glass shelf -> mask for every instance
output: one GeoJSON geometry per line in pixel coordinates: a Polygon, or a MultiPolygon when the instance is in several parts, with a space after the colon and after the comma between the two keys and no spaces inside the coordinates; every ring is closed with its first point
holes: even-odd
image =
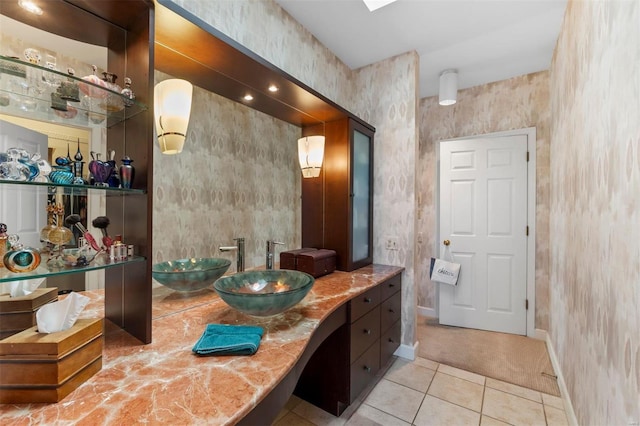
{"type": "Polygon", "coordinates": [[[45,121],[86,126],[103,126],[110,127],[147,110],[147,106],[135,100],[130,99],[120,93],[90,82],[78,77],[13,58],[0,55],[0,112],[45,121]],[[81,85],[94,96],[90,97],[81,91],[79,92],[80,102],[67,101],[67,111],[61,111],[51,108],[51,93],[57,91],[57,84],[64,81],[71,81],[81,85]],[[73,114],[75,109],[77,113],[73,114]]]}
{"type": "Polygon", "coordinates": [[[126,260],[122,261],[111,261],[107,253],[102,253],[95,258],[89,266],[80,267],[64,266],[47,266],[48,255],[42,254],[40,266],[31,272],[17,273],[10,272],[6,267],[0,268],[0,282],[7,282],[63,275],[89,271],[103,269],[115,266],[123,265],[145,261],[147,259],[142,256],[136,256],[130,257],[126,260]]]}
{"type": "Polygon", "coordinates": [[[0,184],[48,187],[53,188],[64,188],[66,195],[81,196],[88,195],[88,191],[99,191],[104,192],[108,195],[125,195],[146,194],[146,189],[129,189],[109,187],[86,185],[64,184],[60,184],[49,182],[17,181],[0,179],[0,184]]]}

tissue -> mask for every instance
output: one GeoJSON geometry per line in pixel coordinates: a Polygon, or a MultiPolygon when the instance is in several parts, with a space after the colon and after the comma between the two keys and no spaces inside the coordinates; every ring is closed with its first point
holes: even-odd
{"type": "Polygon", "coordinates": [[[50,333],[67,330],[74,325],[78,317],[89,301],[89,297],[73,292],[62,300],[44,305],[36,313],[36,318],[37,328],[39,333],[50,333]]]}
{"type": "Polygon", "coordinates": [[[6,283],[2,283],[0,286],[0,294],[9,293],[11,297],[19,297],[26,296],[30,294],[44,282],[44,277],[39,279],[14,281],[6,283]]]}

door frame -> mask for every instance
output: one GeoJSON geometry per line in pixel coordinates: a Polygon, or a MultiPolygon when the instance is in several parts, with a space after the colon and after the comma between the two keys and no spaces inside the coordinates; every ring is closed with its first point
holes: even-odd
{"type": "MultiPolygon", "coordinates": [[[[536,253],[536,130],[535,126],[528,128],[448,139],[438,140],[436,148],[436,157],[435,178],[436,186],[434,207],[436,211],[435,224],[435,239],[432,253],[439,257],[440,248],[440,146],[442,142],[499,137],[523,135],[527,136],[527,150],[529,154],[529,160],[527,164],[527,222],[529,229],[529,238],[527,238],[527,250],[526,293],[529,304],[526,316],[526,331],[528,337],[536,337],[535,324],[535,304],[536,283],[535,279],[536,253]]],[[[436,314],[439,318],[440,309],[439,302],[439,294],[440,286],[436,284],[435,300],[436,308],[436,314]]]]}

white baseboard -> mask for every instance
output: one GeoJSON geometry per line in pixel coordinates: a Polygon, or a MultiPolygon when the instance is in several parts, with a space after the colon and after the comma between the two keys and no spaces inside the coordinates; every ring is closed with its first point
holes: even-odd
{"type": "Polygon", "coordinates": [[[437,318],[437,314],[436,310],[432,308],[428,308],[420,306],[417,306],[417,314],[420,316],[429,317],[433,317],[437,318]]]}
{"type": "Polygon", "coordinates": [[[538,340],[542,340],[546,342],[548,334],[546,330],[539,329],[535,329],[535,333],[533,337],[533,338],[538,340]]]}
{"type": "Polygon", "coordinates": [[[420,342],[416,341],[413,346],[403,344],[402,343],[394,353],[394,355],[411,361],[415,360],[419,343],[420,342]]]}
{"type": "Polygon", "coordinates": [[[559,362],[554,348],[549,335],[546,331],[546,344],[552,365],[557,377],[557,381],[559,386],[565,409],[565,411],[568,423],[572,426],[578,426],[578,422],[573,408],[559,362]]]}

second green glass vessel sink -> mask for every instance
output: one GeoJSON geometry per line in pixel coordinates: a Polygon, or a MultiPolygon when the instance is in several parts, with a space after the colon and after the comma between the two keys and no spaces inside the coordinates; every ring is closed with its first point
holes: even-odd
{"type": "Polygon", "coordinates": [[[310,275],[302,272],[290,270],[258,270],[241,272],[221,278],[214,283],[214,288],[224,302],[232,307],[248,315],[264,317],[279,314],[299,303],[311,289],[316,280],[310,275]]]}

